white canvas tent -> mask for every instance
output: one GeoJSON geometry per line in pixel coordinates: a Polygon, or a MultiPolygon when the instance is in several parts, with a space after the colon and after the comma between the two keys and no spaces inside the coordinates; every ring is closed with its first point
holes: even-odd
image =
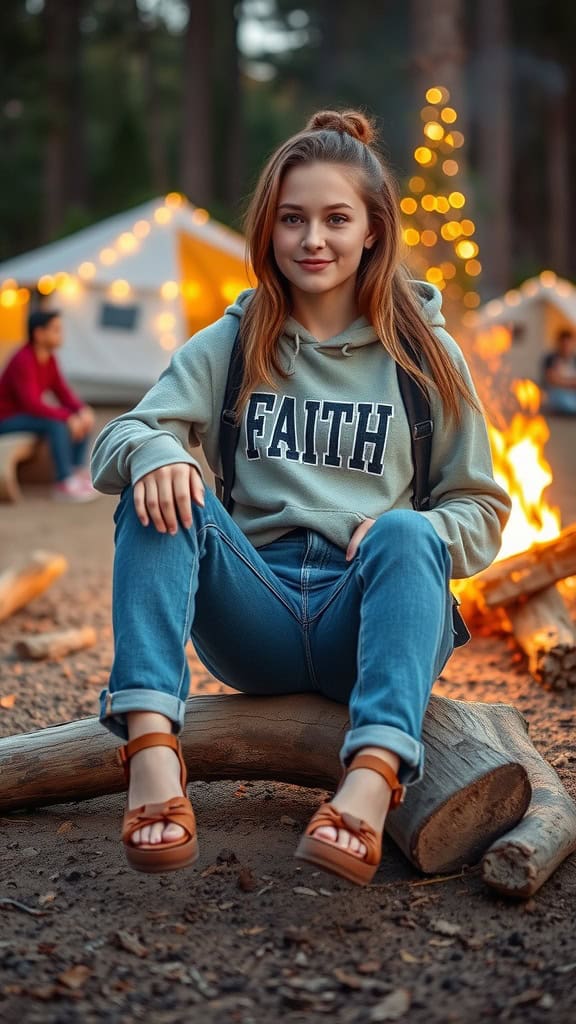
{"type": "Polygon", "coordinates": [[[26,289],[40,292],[42,308],[57,308],[62,312],[66,339],[59,358],[66,374],[85,400],[107,403],[135,401],[157,378],[168,363],[174,349],[181,345],[192,333],[218,317],[230,301],[249,283],[245,265],[245,243],[241,236],[210,219],[206,211],[189,205],[183,197],[174,193],[108,219],[68,237],[0,264],[0,287],[5,295],[26,296],[26,289]]]}
{"type": "Polygon", "coordinates": [[[534,379],[539,383],[543,358],[553,347],[556,333],[563,328],[576,329],[576,287],[569,281],[559,278],[551,271],[544,271],[540,276],[526,281],[517,289],[487,303],[478,310],[476,330],[480,332],[499,326],[507,327],[512,332],[512,345],[503,358],[513,377],[534,379]]]}

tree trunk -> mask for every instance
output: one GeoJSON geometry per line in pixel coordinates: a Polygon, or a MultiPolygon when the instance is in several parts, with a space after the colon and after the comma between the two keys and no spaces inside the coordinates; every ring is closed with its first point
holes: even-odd
{"type": "Polygon", "coordinates": [[[548,184],[547,193],[550,205],[549,214],[549,262],[554,271],[565,276],[569,274],[571,240],[570,235],[571,210],[570,206],[571,184],[568,151],[569,125],[568,126],[566,89],[562,83],[561,90],[550,97],[546,119],[547,135],[547,169],[548,184]]]}
{"type": "Polygon", "coordinates": [[[478,106],[479,148],[479,169],[484,193],[482,235],[482,247],[489,257],[484,261],[483,278],[487,293],[498,295],[510,288],[511,237],[510,193],[512,150],[511,111],[511,95],[507,4],[501,0],[483,0],[478,7],[478,32],[479,54],[477,88],[482,99],[478,106]]]}
{"type": "MultiPolygon", "coordinates": [[[[433,697],[426,716],[423,735],[428,764],[424,780],[409,789],[405,804],[388,818],[389,833],[408,858],[425,872],[448,871],[476,862],[490,843],[518,823],[531,800],[525,768],[507,754],[508,733],[519,726],[520,717],[505,705],[482,706],[433,697]]],[[[190,698],[182,740],[190,780],[251,779],[275,779],[305,786],[334,788],[340,777],[339,751],[348,723],[347,707],[318,696],[297,696],[259,698],[242,695],[190,698]]],[[[116,755],[117,741],[92,718],[0,741],[0,810],[6,810],[93,797],[127,788],[116,755]]]]}
{"type": "MultiPolygon", "coordinates": [[[[457,109],[459,117],[459,126],[466,132],[466,109],[463,70],[465,55],[462,27],[463,15],[463,0],[435,0],[434,4],[426,0],[411,0],[412,44],[413,61],[416,72],[417,102],[418,108],[422,105],[424,94],[430,86],[445,86],[450,92],[450,105],[457,109]]],[[[462,151],[458,152],[458,162],[462,164],[462,151]]]]}
{"type": "Polygon", "coordinates": [[[237,209],[242,194],[244,177],[244,133],[243,110],[243,84],[238,43],[238,20],[239,6],[236,0],[226,0],[220,29],[221,55],[219,75],[221,89],[223,174],[222,179],[222,198],[232,211],[237,209]]]}
{"type": "MultiPolygon", "coordinates": [[[[69,198],[68,187],[73,170],[69,165],[73,142],[78,136],[78,125],[75,112],[78,98],[74,89],[77,85],[79,28],[82,0],[46,0],[42,16],[45,36],[46,70],[45,100],[47,113],[47,133],[44,158],[44,188],[43,235],[46,241],[51,239],[62,227],[69,198]]],[[[83,150],[80,145],[80,159],[83,150]]]]}
{"type": "Polygon", "coordinates": [[[134,0],[134,10],[133,14],[136,34],[136,49],[139,61],[144,103],[144,128],[146,135],[151,184],[155,195],[161,195],[168,190],[168,171],[162,107],[155,70],[151,31],[142,20],[137,2],[134,0]]]}
{"type": "Polygon", "coordinates": [[[195,205],[208,205],[212,197],[212,135],[211,76],[211,48],[212,38],[209,0],[188,0],[189,20],[185,37],[183,60],[183,98],[180,167],[180,188],[195,205]]]}

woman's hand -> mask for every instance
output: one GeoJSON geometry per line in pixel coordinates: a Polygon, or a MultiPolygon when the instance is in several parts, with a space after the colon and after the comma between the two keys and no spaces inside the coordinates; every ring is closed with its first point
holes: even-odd
{"type": "Polygon", "coordinates": [[[197,469],[187,463],[176,463],[161,467],[145,475],[134,485],[133,496],[136,513],[142,525],[147,526],[152,522],[158,532],[176,535],[178,528],[178,517],[184,529],[192,526],[192,503],[204,507],[204,485],[197,469]]]}
{"type": "Polygon", "coordinates": [[[369,530],[374,525],[375,519],[367,518],[355,530],[350,540],[346,553],[346,561],[351,561],[354,557],[359,546],[362,540],[369,530]]]}

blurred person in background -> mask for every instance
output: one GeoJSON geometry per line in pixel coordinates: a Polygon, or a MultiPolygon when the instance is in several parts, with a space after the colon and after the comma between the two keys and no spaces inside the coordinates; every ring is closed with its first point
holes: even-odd
{"type": "Polygon", "coordinates": [[[10,359],[0,375],[0,435],[21,432],[30,432],[47,440],[54,466],[56,479],[52,496],[57,500],[71,502],[88,502],[99,496],[92,486],[86,464],[87,451],[95,420],[93,410],[83,402],[65,380],[55,355],[64,340],[60,313],[53,310],[31,312],[28,322],[28,340],[10,359]]]}
{"type": "Polygon", "coordinates": [[[544,358],[543,367],[543,381],[547,394],[547,410],[551,413],[557,413],[567,415],[576,415],[576,331],[564,327],[556,334],[554,350],[544,358]]]}

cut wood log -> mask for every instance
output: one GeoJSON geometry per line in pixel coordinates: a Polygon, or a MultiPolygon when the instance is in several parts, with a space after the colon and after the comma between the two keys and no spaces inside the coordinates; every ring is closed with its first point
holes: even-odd
{"type": "Polygon", "coordinates": [[[516,641],[528,657],[528,668],[533,677],[548,689],[563,690],[572,686],[576,667],[576,635],[566,603],[555,585],[529,596],[526,600],[508,605],[506,609],[516,641]]]}
{"type": "Polygon", "coordinates": [[[34,660],[49,659],[55,659],[76,651],[92,646],[96,643],[96,631],[91,627],[84,627],[80,628],[51,632],[23,637],[15,642],[14,647],[16,655],[20,658],[26,658],[34,660]]]}
{"type": "Polygon", "coordinates": [[[576,523],[562,531],[558,537],[550,541],[534,545],[529,550],[494,563],[488,568],[473,578],[472,585],[478,596],[479,602],[490,608],[507,605],[529,595],[546,588],[560,580],[576,574],[576,523]]]}
{"type": "MultiPolygon", "coordinates": [[[[423,781],[409,788],[405,804],[388,817],[388,832],[411,862],[423,872],[451,871],[478,862],[488,845],[519,823],[530,802],[531,790],[524,766],[509,754],[509,732],[518,727],[516,714],[509,706],[469,704],[433,696],[426,715],[423,735],[428,763],[423,781]]],[[[314,694],[264,698],[239,695],[190,697],[182,739],[190,780],[271,779],[312,787],[335,788],[340,776],[339,752],[348,723],[347,707],[314,694]]],[[[125,790],[125,780],[116,756],[117,741],[94,718],[0,740],[0,811],[80,799],[125,790]]]]}
{"type": "Polygon", "coordinates": [[[0,436],[0,501],[16,502],[20,496],[20,490],[17,475],[17,468],[20,463],[29,459],[33,456],[38,446],[39,439],[37,435],[27,432],[16,432],[8,434],[0,436]]]}
{"type": "Polygon", "coordinates": [[[509,730],[506,740],[510,756],[518,759],[526,767],[532,788],[532,799],[526,815],[512,830],[498,839],[486,852],[482,860],[482,878],[489,886],[510,897],[527,898],[536,893],[563,860],[576,850],[576,805],[562,784],[555,770],[540,755],[531,742],[525,721],[516,709],[512,709],[518,720],[516,727],[509,730]]]}
{"type": "Polygon", "coordinates": [[[18,563],[0,573],[0,622],[41,594],[60,576],[67,570],[68,564],[63,555],[37,550],[18,563]]]}

